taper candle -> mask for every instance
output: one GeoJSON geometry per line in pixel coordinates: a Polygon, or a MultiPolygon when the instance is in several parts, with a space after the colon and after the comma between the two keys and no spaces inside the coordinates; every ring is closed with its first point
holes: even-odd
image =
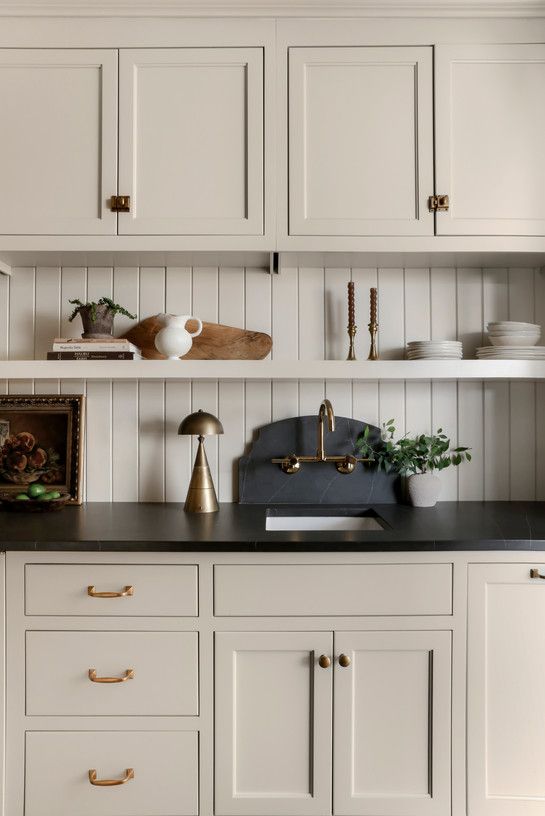
{"type": "Polygon", "coordinates": [[[357,328],[355,322],[355,286],[353,281],[348,281],[348,326],[347,328],[350,342],[347,360],[355,360],[354,339],[357,328]]]}
{"type": "Polygon", "coordinates": [[[368,327],[371,337],[370,351],[369,352],[368,360],[378,360],[378,354],[376,344],[376,338],[378,330],[377,311],[377,288],[371,286],[370,291],[370,322],[368,327]]]}

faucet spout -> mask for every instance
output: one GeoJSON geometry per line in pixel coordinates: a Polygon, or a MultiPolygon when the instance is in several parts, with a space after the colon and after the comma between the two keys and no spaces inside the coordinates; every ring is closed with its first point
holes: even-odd
{"type": "Polygon", "coordinates": [[[317,456],[320,461],[325,461],[326,456],[324,442],[324,419],[327,414],[328,426],[328,430],[332,433],[335,429],[335,418],[333,408],[331,403],[328,399],[324,399],[320,405],[318,417],[318,441],[317,456]]]}

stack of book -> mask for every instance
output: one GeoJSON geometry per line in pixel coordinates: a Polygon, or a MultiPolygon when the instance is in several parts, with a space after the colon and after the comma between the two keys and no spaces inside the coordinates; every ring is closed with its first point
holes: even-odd
{"type": "Polygon", "coordinates": [[[80,338],[72,339],[56,338],[53,343],[52,350],[47,353],[47,360],[128,360],[141,359],[141,354],[139,349],[127,340],[112,337],[111,339],[88,339],[80,338]]]}

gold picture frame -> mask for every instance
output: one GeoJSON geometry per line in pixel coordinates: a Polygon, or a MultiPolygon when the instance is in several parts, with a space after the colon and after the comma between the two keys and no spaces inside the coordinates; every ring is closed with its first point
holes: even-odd
{"type": "Polygon", "coordinates": [[[31,483],[39,481],[60,492],[69,493],[71,498],[68,503],[78,505],[82,503],[85,397],[81,395],[55,395],[0,395],[0,427],[2,442],[0,446],[0,495],[12,496],[25,491],[31,483]]]}

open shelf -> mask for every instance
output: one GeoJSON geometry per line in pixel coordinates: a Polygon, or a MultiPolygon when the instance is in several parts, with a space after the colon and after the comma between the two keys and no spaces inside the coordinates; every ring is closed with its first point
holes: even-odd
{"type": "Polygon", "coordinates": [[[56,361],[27,360],[0,362],[0,380],[41,380],[45,379],[82,380],[308,380],[532,380],[545,379],[545,361],[494,361],[472,360],[450,361],[416,361],[394,360],[370,362],[366,361],[227,361],[221,360],[191,361],[56,361]]]}

